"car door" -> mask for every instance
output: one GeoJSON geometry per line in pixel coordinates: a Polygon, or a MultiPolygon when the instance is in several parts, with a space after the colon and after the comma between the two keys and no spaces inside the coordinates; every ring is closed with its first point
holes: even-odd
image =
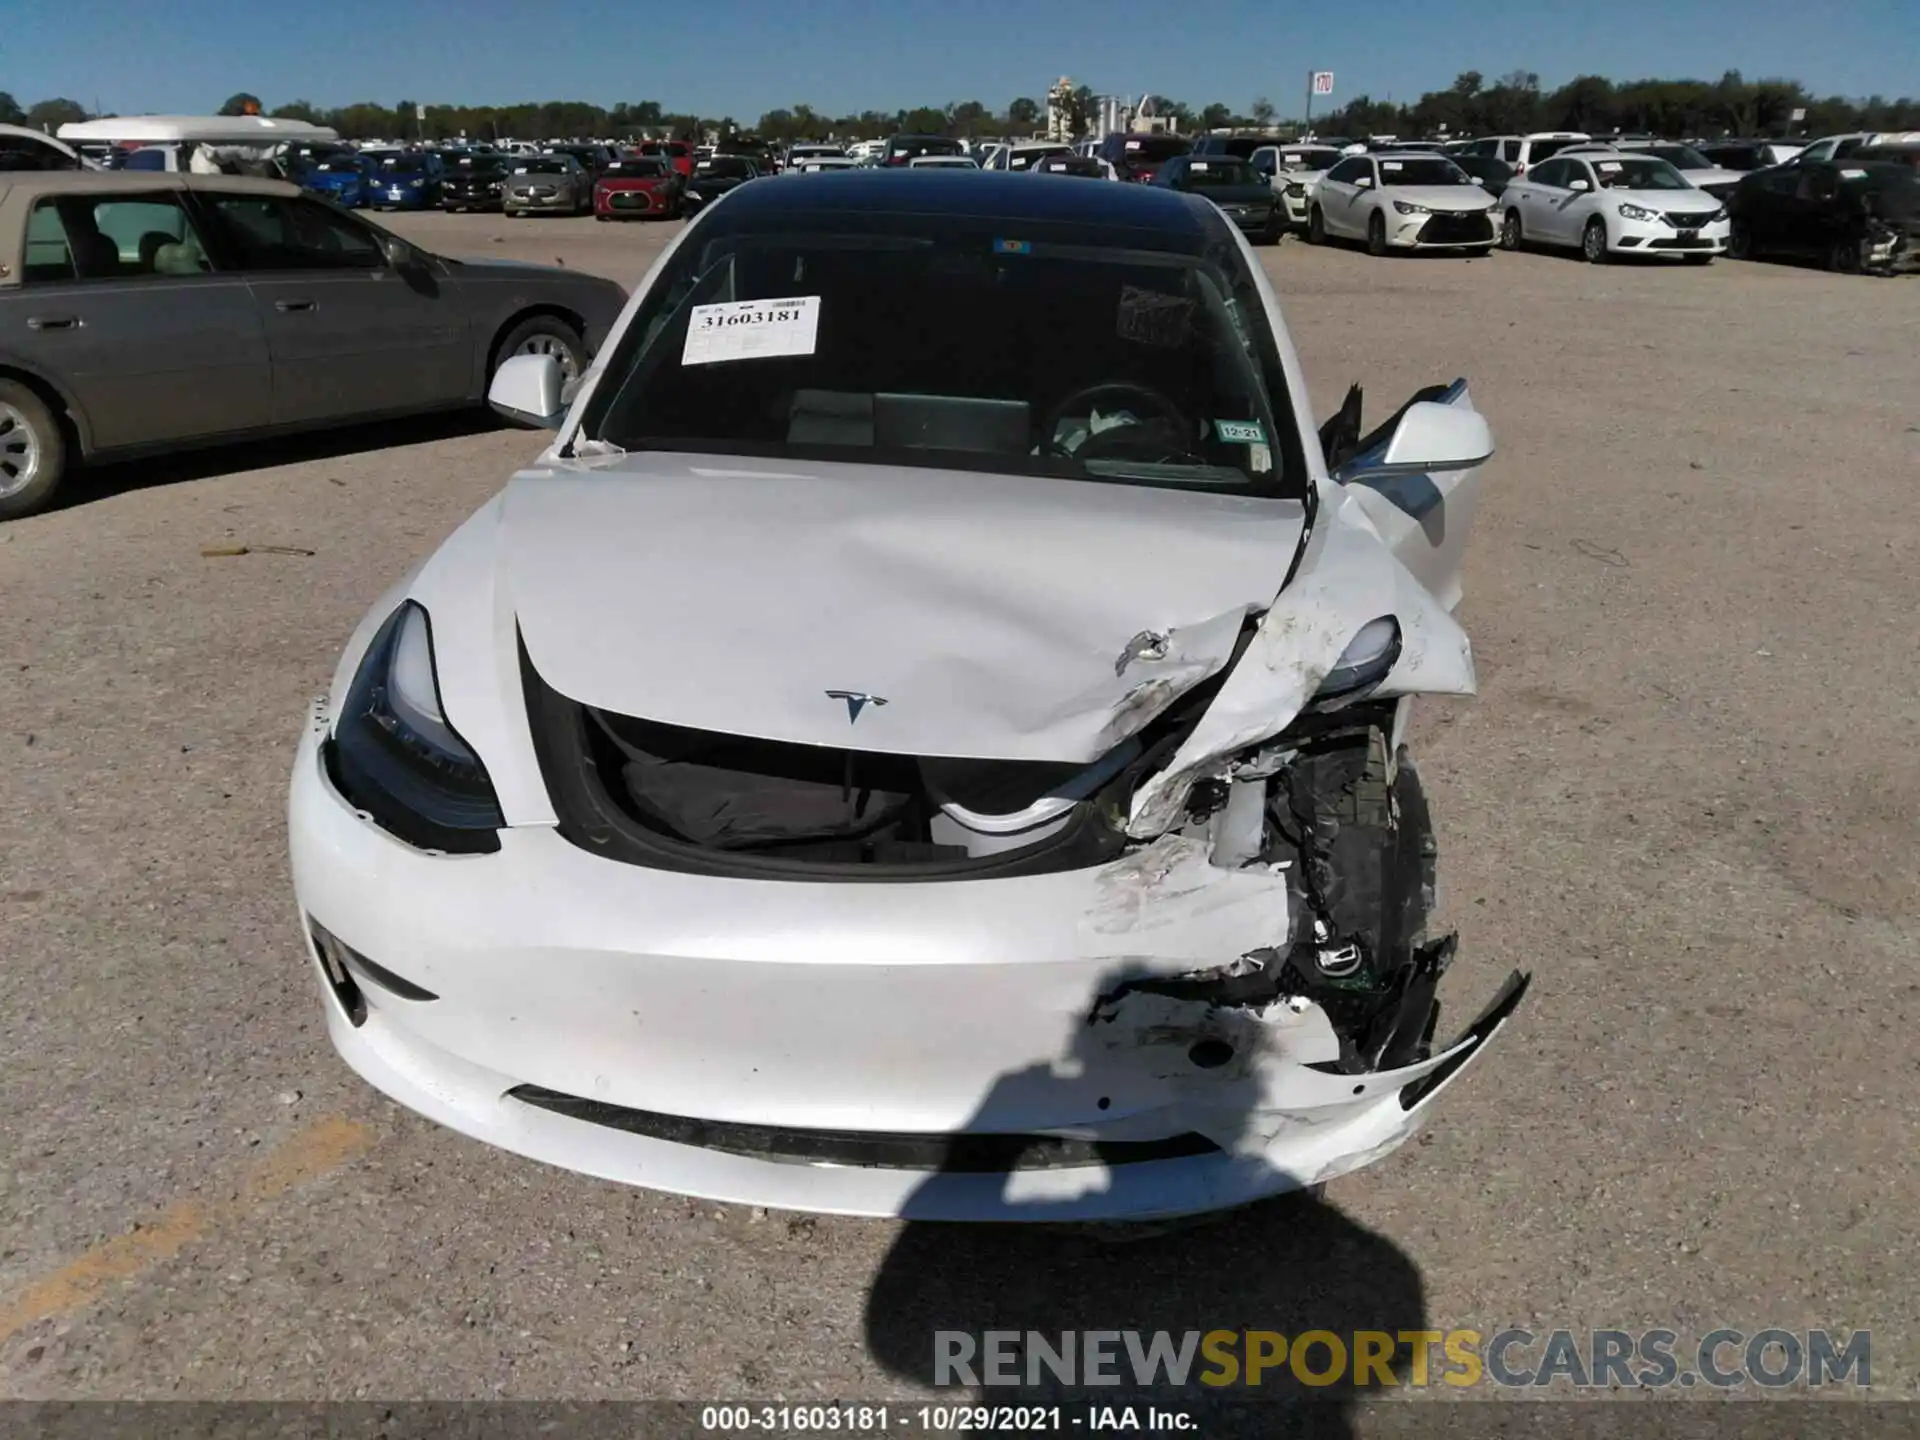
{"type": "Polygon", "coordinates": [[[1538,169],[1546,172],[1550,179],[1539,188],[1543,195],[1548,239],[1559,244],[1578,244],[1587,220],[1596,207],[1597,183],[1589,161],[1566,157],[1543,162],[1538,169]]]}
{"type": "Polygon", "coordinates": [[[1319,202],[1326,228],[1331,233],[1352,238],[1364,236],[1366,223],[1364,201],[1374,182],[1374,167],[1370,157],[1351,156],[1328,172],[1319,189],[1319,202]]]}
{"type": "Polygon", "coordinates": [[[473,374],[467,305],[439,262],[426,257],[404,270],[389,265],[381,231],[311,198],[252,190],[206,189],[196,198],[236,269],[244,275],[267,339],[272,371],[272,420],[275,425],[298,426],[445,407],[467,402],[473,374]]]}
{"type": "Polygon", "coordinates": [[[1251,158],[1251,162],[1278,199],[1284,187],[1278,175],[1281,168],[1278,147],[1264,146],[1255,150],[1251,158]]]}
{"type": "Polygon", "coordinates": [[[259,428],[269,423],[271,385],[267,342],[244,278],[211,269],[203,239],[178,190],[143,190],[136,185],[126,190],[91,190],[41,198],[28,216],[21,292],[7,307],[0,352],[16,353],[24,364],[65,386],[83,413],[89,445],[95,450],[178,443],[259,428]]]}

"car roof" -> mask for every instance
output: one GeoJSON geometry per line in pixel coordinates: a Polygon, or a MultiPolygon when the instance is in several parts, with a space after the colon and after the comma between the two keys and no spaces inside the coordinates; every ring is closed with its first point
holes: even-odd
{"type": "Polygon", "coordinates": [[[1436,151],[1396,150],[1346,158],[1358,158],[1373,159],[1383,163],[1398,162],[1410,159],[1427,159],[1444,160],[1451,164],[1453,158],[1436,151]]]}
{"type": "Polygon", "coordinates": [[[121,191],[166,191],[231,192],[295,197],[302,193],[298,187],[287,182],[247,177],[160,171],[72,171],[40,172],[0,172],[0,200],[21,195],[37,199],[44,196],[121,191]]]}
{"type": "Polygon", "coordinates": [[[1141,232],[1151,232],[1164,248],[1192,251],[1216,234],[1212,204],[1164,187],[1133,185],[1074,187],[1036,186],[1025,175],[994,172],[943,175],[937,168],[914,175],[904,168],[801,175],[788,184],[743,186],[728,197],[724,214],[741,219],[795,214],[851,216],[884,214],[992,219],[1014,225],[1024,221],[1068,223],[1129,229],[1129,243],[1140,243],[1141,232]]]}

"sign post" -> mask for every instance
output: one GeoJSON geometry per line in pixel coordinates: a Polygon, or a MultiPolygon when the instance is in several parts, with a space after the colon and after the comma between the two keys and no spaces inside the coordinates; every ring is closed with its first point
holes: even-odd
{"type": "Polygon", "coordinates": [[[1309,75],[1309,83],[1304,128],[1309,136],[1312,132],[1311,121],[1313,102],[1315,95],[1332,95],[1334,83],[1334,72],[1325,72],[1311,71],[1309,75]]]}

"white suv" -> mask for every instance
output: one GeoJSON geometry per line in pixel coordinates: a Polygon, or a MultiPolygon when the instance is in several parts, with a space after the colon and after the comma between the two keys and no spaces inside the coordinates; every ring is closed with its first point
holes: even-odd
{"type": "Polygon", "coordinates": [[[1506,135],[1479,137],[1460,147],[1455,153],[1497,158],[1512,166],[1516,176],[1524,175],[1530,165],[1537,164],[1566,147],[1591,141],[1592,137],[1585,132],[1536,132],[1524,135],[1506,135]]]}

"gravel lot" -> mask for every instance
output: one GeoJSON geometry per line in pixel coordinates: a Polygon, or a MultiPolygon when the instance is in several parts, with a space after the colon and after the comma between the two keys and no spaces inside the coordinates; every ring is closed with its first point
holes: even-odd
{"type": "MultiPolygon", "coordinates": [[[[1920,1073],[1920,771],[1911,748],[1920,557],[1920,285],[1758,265],[1594,268],[1550,255],[1388,260],[1288,243],[1267,254],[1323,415],[1358,378],[1377,419],[1419,385],[1465,373],[1499,440],[1471,553],[1465,614],[1481,663],[1478,701],[1429,704],[1413,736],[1441,829],[1443,906],[1462,943],[1447,995],[1470,1010],[1516,965],[1537,972],[1533,997],[1417,1146],[1330,1189],[1325,1207],[1289,1202],[1119,1249],[1050,1233],[948,1230],[721,1209],[560,1174],[457,1138],[383,1102],[334,1059],[296,929],[284,848],[283,791],[298,724],[361,611],[542,445],[539,435],[445,420],[120,467],[83,476],[64,510],[0,527],[0,1054],[0,1394],[29,1397],[876,1397],[914,1393],[931,1367],[931,1328],[1494,1327],[1872,1327],[1877,1393],[1919,1392],[1920,1073]],[[218,544],[290,545],[316,554],[202,558],[218,544]]],[[[392,224],[431,249],[564,262],[635,284],[673,227],[422,214],[392,224]]]]}

